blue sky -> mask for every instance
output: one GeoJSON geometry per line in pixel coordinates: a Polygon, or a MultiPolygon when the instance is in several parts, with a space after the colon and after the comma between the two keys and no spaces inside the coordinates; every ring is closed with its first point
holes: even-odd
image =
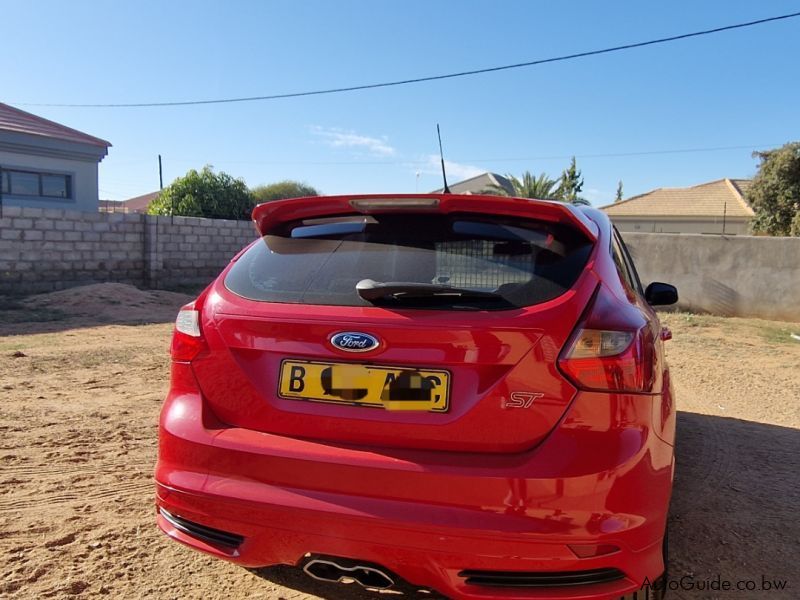
{"type": "Polygon", "coordinates": [[[104,2],[4,2],[0,100],[111,141],[110,155],[100,165],[100,198],[123,199],[158,189],[157,154],[163,155],[165,184],[189,169],[209,164],[255,185],[287,178],[304,180],[326,193],[411,192],[439,188],[435,123],[441,123],[451,182],[485,170],[519,175],[525,169],[557,176],[575,154],[585,179],[584,195],[597,205],[610,202],[621,178],[627,196],[658,187],[689,185],[723,177],[750,177],[757,167],[750,151],[800,139],[799,19],[614,54],[452,80],[326,96],[223,105],[147,108],[63,108],[30,106],[22,103],[113,103],[188,100],[281,93],[385,81],[501,65],[662,37],[800,10],[798,1],[549,2],[429,1],[378,2],[332,1],[104,2]],[[656,153],[660,151],[743,146],[739,148],[704,152],[656,153]]]}

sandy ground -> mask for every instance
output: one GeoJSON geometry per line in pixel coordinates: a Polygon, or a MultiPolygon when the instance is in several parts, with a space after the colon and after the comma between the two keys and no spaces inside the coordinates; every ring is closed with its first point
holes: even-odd
{"type": "MultiPolygon", "coordinates": [[[[166,388],[171,321],[178,307],[190,297],[168,292],[144,292],[124,285],[106,284],[37,297],[32,303],[0,302],[0,597],[31,598],[91,597],[136,598],[304,598],[306,579],[275,571],[267,579],[224,562],[208,558],[169,541],[154,526],[152,471],[155,459],[157,414],[166,388]]],[[[800,332],[800,324],[676,314],[663,315],[675,337],[667,346],[679,401],[678,470],[671,513],[671,576],[678,578],[737,580],[788,579],[790,588],[783,592],[707,592],[677,590],[670,598],[800,598],[800,570],[797,566],[800,505],[800,344],[789,337],[791,331],[800,332]]],[[[325,598],[357,598],[350,588],[309,587],[305,589],[325,598]]]]}

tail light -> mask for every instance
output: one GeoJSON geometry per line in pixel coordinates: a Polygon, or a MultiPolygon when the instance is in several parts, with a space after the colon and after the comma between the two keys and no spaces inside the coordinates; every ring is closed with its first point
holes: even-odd
{"type": "Polygon", "coordinates": [[[206,348],[206,343],[202,333],[200,322],[200,311],[195,309],[195,303],[190,303],[181,308],[176,319],[174,331],[171,346],[171,356],[173,361],[188,362],[195,358],[200,352],[206,348]]]}
{"type": "Polygon", "coordinates": [[[639,315],[625,314],[625,309],[611,306],[612,301],[603,296],[602,289],[594,299],[588,313],[576,329],[561,355],[558,363],[561,370],[577,387],[584,390],[642,393],[651,392],[654,382],[655,341],[649,323],[639,315]]]}
{"type": "Polygon", "coordinates": [[[435,198],[422,198],[400,198],[394,199],[390,198],[368,199],[354,199],[350,201],[350,205],[357,210],[368,211],[393,210],[404,209],[412,210],[417,209],[436,209],[439,205],[439,199],[435,198]]]}

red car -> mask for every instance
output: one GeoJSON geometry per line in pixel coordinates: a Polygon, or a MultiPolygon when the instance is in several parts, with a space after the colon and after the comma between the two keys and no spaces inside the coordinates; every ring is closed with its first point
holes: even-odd
{"type": "Polygon", "coordinates": [[[161,415],[157,470],[157,524],[167,535],[195,549],[254,569],[279,564],[296,566],[312,578],[361,585],[368,589],[415,590],[463,599],[561,598],[658,598],[662,591],[649,586],[665,574],[666,524],[674,471],[675,405],[662,342],[670,337],[651,306],[676,302],[675,287],[653,282],[644,291],[626,247],[603,212],[558,202],[473,195],[428,194],[319,197],[278,201],[257,206],[252,216],[261,237],[234,258],[214,282],[178,314],[173,340],[171,385],[161,415]]]}

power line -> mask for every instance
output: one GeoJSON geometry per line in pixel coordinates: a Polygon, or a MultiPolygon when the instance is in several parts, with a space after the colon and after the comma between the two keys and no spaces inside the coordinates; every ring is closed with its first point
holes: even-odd
{"type": "MultiPolygon", "coordinates": [[[[710,152],[719,151],[769,149],[781,146],[783,142],[779,143],[689,148],[647,150],[641,151],[604,153],[577,153],[565,155],[548,155],[525,157],[462,158],[448,159],[448,162],[463,163],[491,163],[514,162],[529,162],[547,160],[569,160],[574,156],[578,159],[630,157],[657,155],[710,152]]],[[[375,165],[396,166],[419,166],[429,164],[431,159],[408,159],[406,160],[373,160],[351,161],[300,161],[284,160],[280,161],[234,160],[206,161],[213,165],[226,165],[322,166],[371,166],[375,165]]],[[[204,163],[204,159],[197,159],[174,157],[169,157],[173,163],[190,164],[197,164],[204,163]]],[[[134,185],[134,182],[126,182],[122,185],[134,185]]],[[[128,163],[114,163],[119,165],[128,163]]]]}
{"type": "Polygon", "coordinates": [[[522,161],[549,160],[568,160],[574,156],[581,159],[596,158],[633,157],[638,156],[706,152],[763,148],[773,148],[782,145],[782,143],[775,143],[771,144],[760,144],[696,148],[669,149],[629,152],[606,153],[600,154],[581,154],[553,156],[545,156],[521,158],[500,158],[472,159],[464,162],[499,162],[522,161]]]}
{"type": "Polygon", "coordinates": [[[767,18],[678,35],[583,52],[505,65],[437,75],[385,82],[309,91],[245,97],[183,101],[132,103],[77,104],[51,103],[13,103],[24,106],[83,108],[134,108],[200,105],[272,100],[332,94],[404,85],[449,79],[470,76],[564,61],[660,44],[738,29],[794,18],[800,16],[800,11],[767,18]]]}

